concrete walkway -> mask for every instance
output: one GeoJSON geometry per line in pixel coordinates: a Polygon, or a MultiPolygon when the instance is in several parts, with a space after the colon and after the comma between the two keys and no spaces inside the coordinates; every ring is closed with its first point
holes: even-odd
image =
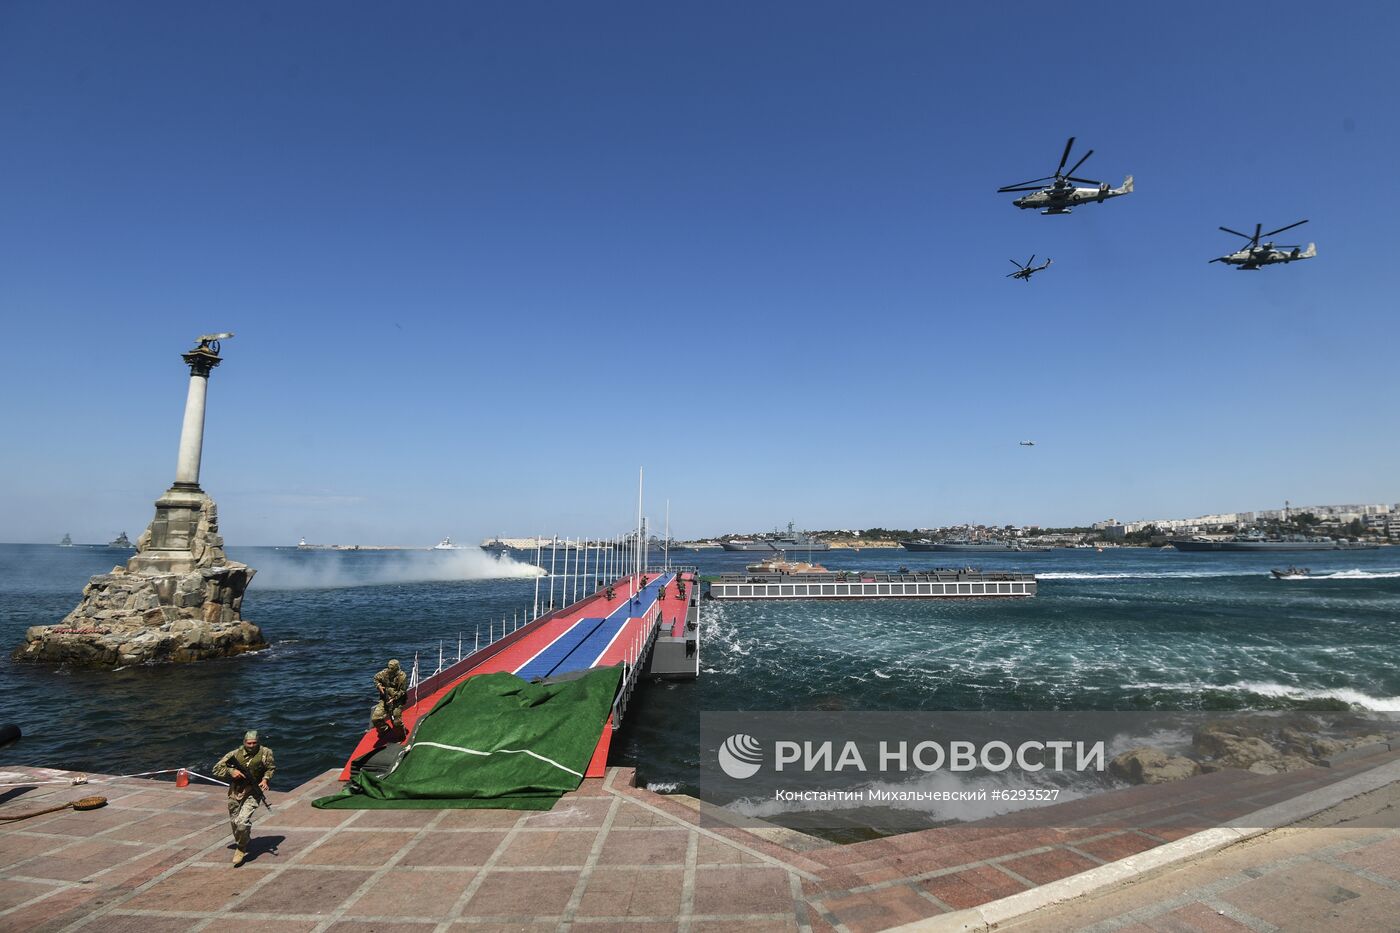
{"type": "Polygon", "coordinates": [[[1392,785],[1334,807],[1295,826],[1279,829],[1172,869],[1083,898],[1038,911],[1002,927],[1024,933],[1079,931],[1086,933],[1184,933],[1188,931],[1367,931],[1400,930],[1400,786],[1392,785]]]}
{"type": "MultiPolygon", "coordinates": [[[[1292,806],[1323,793],[1343,801],[1400,779],[1400,751],[1335,769],[1316,768],[1283,776],[1221,772],[1168,785],[1134,787],[1060,804],[1051,829],[1005,817],[840,846],[774,827],[747,829],[700,817],[694,802],[633,787],[631,770],[616,768],[567,795],[549,812],[470,810],[320,811],[309,801],[340,788],[333,771],[272,799],[275,813],[259,813],[250,860],[233,870],[223,789],[138,781],[44,786],[0,802],[8,815],[96,794],[110,798],[104,809],[58,813],[0,825],[0,931],[100,930],[104,933],[251,929],[290,933],[439,933],[472,930],[874,931],[907,924],[930,929],[985,929],[987,917],[1036,929],[1238,929],[1290,929],[1281,920],[1337,915],[1371,930],[1370,917],[1400,918],[1399,841],[1391,827],[1274,833],[1210,857],[1199,876],[1165,888],[1115,885],[1243,837],[1244,830],[1220,828],[1224,822],[1292,806]],[[1092,899],[1026,911],[1070,896],[1062,890],[1098,892],[1092,899]],[[1251,851],[1263,852],[1257,863],[1224,861],[1251,851]],[[1296,905],[1279,893],[1295,883],[1296,905]]],[[[0,781],[61,780],[66,773],[0,766],[0,781]]]]}

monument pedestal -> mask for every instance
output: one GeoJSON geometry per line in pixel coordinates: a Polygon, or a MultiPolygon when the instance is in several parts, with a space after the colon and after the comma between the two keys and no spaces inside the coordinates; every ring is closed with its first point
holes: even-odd
{"type": "Polygon", "coordinates": [[[218,341],[232,334],[201,336],[198,346],[181,357],[191,370],[175,482],[156,502],[156,516],[137,542],[137,552],[125,566],[91,578],[77,607],[56,626],[33,626],[12,657],[16,660],[110,666],[162,661],[192,661],[237,654],[267,646],[258,626],[241,620],[242,596],[255,571],[241,563],[228,560],[218,528],[216,503],[198,486],[208,377],[220,362],[218,341]]]}
{"type": "Polygon", "coordinates": [[[14,652],[13,659],[92,666],[109,666],[168,661],[180,662],[227,656],[267,647],[259,627],[241,619],[242,598],[255,570],[226,557],[218,531],[216,503],[202,491],[171,489],[156,502],[156,517],[138,541],[138,551],[125,566],[90,578],[79,605],[56,626],[33,626],[26,632],[26,643],[14,652]]]}

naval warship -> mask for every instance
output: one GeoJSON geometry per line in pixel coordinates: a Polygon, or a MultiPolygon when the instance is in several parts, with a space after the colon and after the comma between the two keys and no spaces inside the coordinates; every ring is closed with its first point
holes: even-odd
{"type": "Polygon", "coordinates": [[[734,539],[722,542],[722,547],[727,551],[825,551],[830,549],[829,543],[810,534],[794,532],[793,523],[789,522],[786,534],[750,539],[734,539]]]}

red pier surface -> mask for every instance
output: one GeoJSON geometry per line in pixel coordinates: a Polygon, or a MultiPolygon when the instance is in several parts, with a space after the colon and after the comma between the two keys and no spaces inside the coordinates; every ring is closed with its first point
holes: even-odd
{"type": "MultiPolygon", "coordinates": [[[[612,584],[613,597],[609,600],[605,586],[570,605],[540,617],[426,679],[410,690],[402,719],[402,732],[395,730],[383,735],[371,728],[365,732],[340,774],[342,782],[351,779],[352,764],[411,734],[418,719],[432,709],[445,694],[466,679],[482,674],[508,672],[531,679],[620,664],[635,656],[642,641],[657,634],[684,634],[688,599],[680,598],[676,581],[682,581],[688,596],[697,584],[694,573],[660,572],[627,576],[612,584]],[[651,622],[654,615],[660,618],[653,630],[651,622]]],[[[612,730],[612,717],[599,725],[600,737],[587,772],[588,778],[604,775],[612,730]]]]}

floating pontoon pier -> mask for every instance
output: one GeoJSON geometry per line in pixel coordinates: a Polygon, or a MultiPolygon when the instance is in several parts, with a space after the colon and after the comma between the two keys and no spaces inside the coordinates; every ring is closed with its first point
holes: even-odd
{"type": "Polygon", "coordinates": [[[1037,583],[1034,574],[1007,572],[984,572],[968,569],[893,573],[859,572],[826,572],[758,574],[726,574],[710,579],[707,596],[714,599],[808,599],[1029,597],[1035,595],[1037,583]]]}

